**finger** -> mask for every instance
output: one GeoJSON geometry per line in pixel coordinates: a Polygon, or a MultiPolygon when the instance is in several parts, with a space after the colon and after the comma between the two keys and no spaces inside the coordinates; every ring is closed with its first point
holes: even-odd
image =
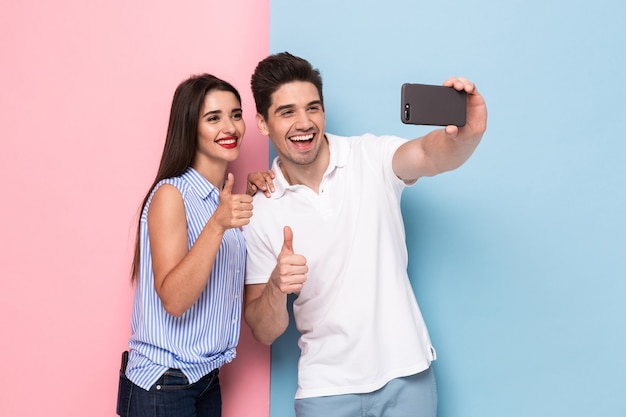
{"type": "Polygon", "coordinates": [[[275,174],[272,170],[268,170],[267,172],[266,170],[266,183],[270,191],[273,192],[275,191],[274,184],[275,174]]]}
{"type": "Polygon", "coordinates": [[[254,184],[248,183],[247,188],[247,194],[252,196],[256,193],[257,189],[257,188],[254,184]]]}
{"type": "Polygon", "coordinates": [[[267,181],[262,177],[258,178],[260,179],[255,180],[256,182],[252,184],[259,189],[263,191],[265,191],[267,188],[267,181]]]}
{"type": "Polygon", "coordinates": [[[232,191],[234,183],[234,176],[232,173],[228,173],[226,182],[225,183],[221,193],[223,195],[228,195],[232,194],[232,191]]]}
{"type": "Polygon", "coordinates": [[[449,126],[445,126],[445,132],[448,136],[452,137],[456,137],[456,136],[458,133],[459,129],[457,126],[453,125],[447,125],[449,126]]]}
{"type": "Polygon", "coordinates": [[[253,197],[247,194],[234,194],[235,200],[241,203],[241,209],[252,209],[252,207],[253,197]]]}
{"type": "Polygon", "coordinates": [[[265,173],[261,172],[256,172],[248,174],[247,182],[251,185],[252,185],[261,190],[265,190],[266,184],[266,180],[265,173]]]}
{"type": "Polygon", "coordinates": [[[457,85],[459,86],[458,90],[463,90],[467,92],[467,93],[471,93],[473,92],[475,88],[474,84],[465,78],[463,77],[459,77],[457,81],[457,85]]]}
{"type": "Polygon", "coordinates": [[[459,91],[465,91],[470,94],[474,92],[475,88],[475,85],[464,77],[452,77],[447,80],[443,83],[446,86],[452,87],[459,91]]]}
{"type": "Polygon", "coordinates": [[[281,291],[286,294],[297,294],[302,290],[304,285],[301,283],[297,284],[293,284],[285,285],[285,286],[281,288],[281,291]]]}
{"type": "Polygon", "coordinates": [[[281,252],[285,253],[286,252],[292,254],[294,253],[293,248],[293,233],[290,227],[289,226],[285,226],[283,232],[284,230],[284,240],[281,252]]]}

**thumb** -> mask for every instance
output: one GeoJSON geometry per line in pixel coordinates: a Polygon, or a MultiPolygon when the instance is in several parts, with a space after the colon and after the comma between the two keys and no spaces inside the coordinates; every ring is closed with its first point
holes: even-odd
{"type": "Polygon", "coordinates": [[[292,254],[294,253],[293,248],[293,234],[292,230],[289,226],[285,226],[283,230],[284,232],[284,241],[281,252],[285,253],[286,252],[292,254]]]}
{"type": "Polygon", "coordinates": [[[232,173],[228,173],[227,178],[227,179],[220,194],[226,195],[230,195],[232,192],[233,187],[234,183],[234,176],[232,173]]]}

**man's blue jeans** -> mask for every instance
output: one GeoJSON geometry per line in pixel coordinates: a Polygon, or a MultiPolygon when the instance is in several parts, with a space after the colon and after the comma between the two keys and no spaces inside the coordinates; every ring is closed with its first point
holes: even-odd
{"type": "Polygon", "coordinates": [[[117,412],[120,417],[221,417],[221,410],[222,406],[221,393],[217,369],[213,371],[194,384],[190,384],[185,375],[179,369],[169,369],[147,392],[133,383],[120,371],[117,412]]]}

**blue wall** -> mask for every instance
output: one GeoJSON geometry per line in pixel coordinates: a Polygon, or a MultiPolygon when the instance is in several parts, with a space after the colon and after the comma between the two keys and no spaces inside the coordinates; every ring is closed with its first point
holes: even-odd
{"type": "MultiPolygon", "coordinates": [[[[315,2],[272,0],[270,52],[288,51],[307,58],[320,69],[324,78],[328,131],[340,134],[387,133],[416,138],[428,129],[403,125],[399,118],[400,85],[405,82],[441,84],[449,75],[462,75],[474,80],[487,101],[490,125],[481,145],[469,162],[457,171],[422,180],[404,193],[403,203],[410,256],[410,276],[440,358],[435,364],[442,417],[626,416],[626,302],[626,192],[625,81],[626,69],[626,3],[622,0],[573,1],[531,0],[507,2],[485,1],[319,0],[315,2]]],[[[293,329],[276,343],[272,351],[271,416],[291,416],[296,381],[297,337],[293,329]]]]}

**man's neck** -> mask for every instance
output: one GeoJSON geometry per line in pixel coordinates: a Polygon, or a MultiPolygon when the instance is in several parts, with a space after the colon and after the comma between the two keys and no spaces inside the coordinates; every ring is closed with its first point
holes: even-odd
{"type": "Polygon", "coordinates": [[[322,148],[318,157],[313,163],[306,165],[300,165],[288,162],[286,163],[279,159],[279,166],[285,178],[290,185],[302,185],[306,186],[315,192],[319,194],[319,189],[323,176],[327,169],[330,161],[330,153],[329,146],[327,145],[322,148]]]}

